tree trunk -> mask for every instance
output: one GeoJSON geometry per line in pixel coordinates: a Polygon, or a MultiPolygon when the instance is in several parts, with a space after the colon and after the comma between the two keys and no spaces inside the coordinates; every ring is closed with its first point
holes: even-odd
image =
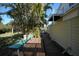
{"type": "Polygon", "coordinates": [[[12,26],[12,33],[12,35],[14,31],[13,30],[14,30],[12,26]]]}
{"type": "Polygon", "coordinates": [[[22,33],[25,34],[25,28],[22,28],[22,33]]]}

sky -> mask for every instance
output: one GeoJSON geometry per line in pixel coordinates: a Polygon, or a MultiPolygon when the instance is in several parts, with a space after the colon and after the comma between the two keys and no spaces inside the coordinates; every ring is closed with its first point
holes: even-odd
{"type": "MultiPolygon", "coordinates": [[[[4,15],[0,15],[2,18],[2,23],[5,24],[9,23],[9,22],[13,19],[9,17],[11,16],[5,14],[4,15]]],[[[0,6],[0,13],[4,13],[9,11],[10,10],[12,9],[8,7],[9,8],[7,8],[3,6],[4,7],[0,6]]]]}
{"type": "MultiPolygon", "coordinates": [[[[54,14],[55,14],[60,5],[60,3],[53,3],[55,4],[51,4],[51,6],[53,10],[49,9],[46,11],[46,13],[48,17],[49,18],[45,18],[47,21],[53,13],[54,14]]],[[[51,25],[52,23],[52,21],[50,21],[49,20],[48,25],[51,25]]]]}
{"type": "Polygon", "coordinates": [[[50,15],[55,14],[60,4],[61,3],[53,3],[55,4],[51,4],[51,6],[53,10],[49,9],[46,11],[46,13],[48,17],[47,19],[48,19],[50,15]]]}
{"type": "MultiPolygon", "coordinates": [[[[46,12],[47,15],[49,16],[56,12],[56,10],[59,6],[61,4],[57,3],[52,4],[54,5],[51,4],[51,8],[52,6],[53,10],[48,9],[46,12]]],[[[0,15],[1,16],[3,20],[2,21],[3,24],[7,24],[8,23],[12,20],[13,20],[13,19],[9,17],[9,16],[5,14],[6,15],[0,15]]],[[[7,8],[3,7],[0,6],[0,13],[6,12],[10,10],[11,10],[11,8],[7,8]]],[[[46,19],[48,19],[47,17],[46,19]]]]}
{"type": "Polygon", "coordinates": [[[8,23],[12,20],[13,20],[11,17],[5,14],[6,15],[1,15],[2,19],[3,19],[2,22],[3,24],[7,24],[8,23]]]}
{"type": "Polygon", "coordinates": [[[8,7],[7,8],[3,6],[4,7],[0,6],[0,13],[6,12],[10,10],[12,9],[8,7]]]}

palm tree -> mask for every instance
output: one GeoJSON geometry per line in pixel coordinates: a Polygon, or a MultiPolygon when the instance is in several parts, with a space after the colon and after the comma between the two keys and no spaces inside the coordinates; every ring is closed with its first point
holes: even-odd
{"type": "Polygon", "coordinates": [[[43,4],[37,3],[38,4],[33,4],[32,9],[32,20],[34,20],[34,27],[33,25],[34,31],[38,31],[38,35],[39,37],[40,27],[44,25],[44,12],[43,8],[44,8],[43,4]]]}

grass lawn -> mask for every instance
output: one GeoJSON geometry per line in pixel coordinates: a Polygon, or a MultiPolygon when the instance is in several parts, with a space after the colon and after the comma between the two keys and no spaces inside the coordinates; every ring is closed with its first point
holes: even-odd
{"type": "Polygon", "coordinates": [[[10,37],[14,35],[18,34],[18,32],[13,33],[11,32],[6,32],[8,33],[0,34],[0,37],[10,37]]]}

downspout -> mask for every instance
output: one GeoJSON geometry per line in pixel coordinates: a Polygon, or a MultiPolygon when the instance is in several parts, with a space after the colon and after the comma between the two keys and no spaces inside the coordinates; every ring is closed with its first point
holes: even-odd
{"type": "Polygon", "coordinates": [[[55,24],[54,19],[54,13],[53,16],[53,24],[55,24]]]}

